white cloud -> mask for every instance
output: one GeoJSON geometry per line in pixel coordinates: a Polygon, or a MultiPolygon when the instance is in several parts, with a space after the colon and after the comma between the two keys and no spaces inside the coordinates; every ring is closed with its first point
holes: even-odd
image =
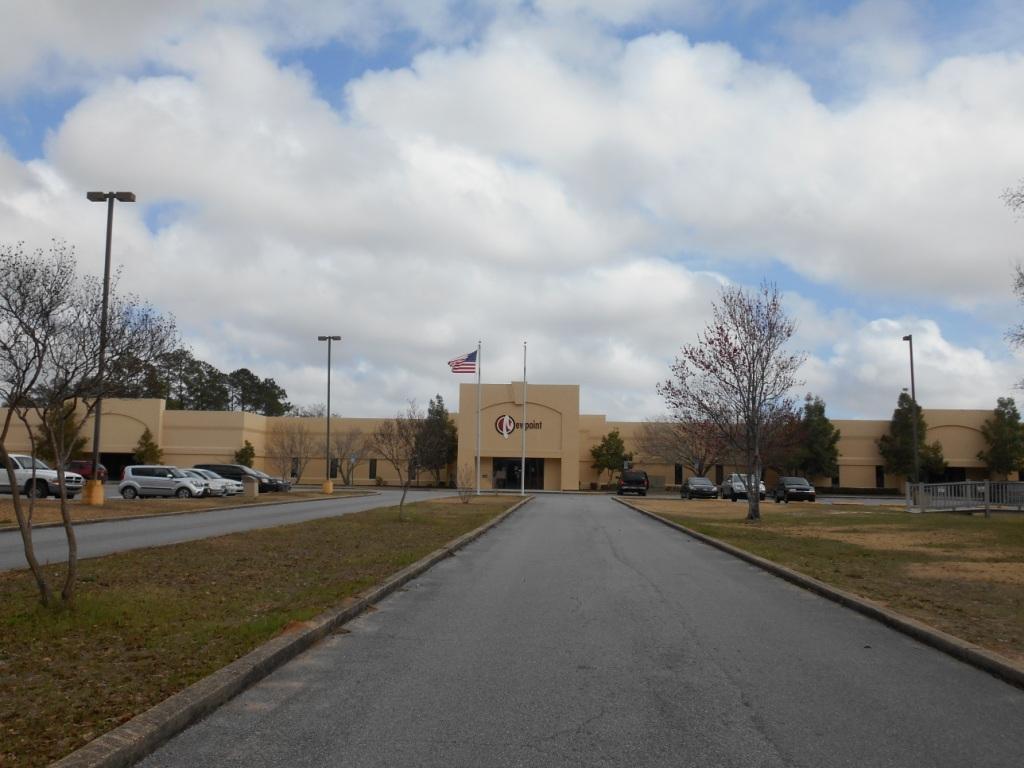
{"type": "MultiPolygon", "coordinates": [[[[680,344],[695,337],[726,271],[754,285],[775,262],[830,287],[975,305],[1003,295],[1022,234],[997,197],[1024,164],[1024,60],[998,55],[952,59],[921,78],[874,90],[842,110],[823,106],[793,72],[750,62],[727,45],[694,45],[676,34],[649,35],[625,44],[588,26],[571,40],[566,29],[518,16],[499,20],[478,43],[423,52],[411,68],[370,73],[350,84],[343,114],[319,98],[309,73],[277,64],[263,32],[218,24],[165,43],[153,54],[177,74],[108,79],[94,86],[49,138],[46,159],[23,165],[0,153],[0,229],[42,244],[59,232],[90,257],[102,247],[102,211],[84,200],[85,189],[132,189],[141,203],[116,209],[115,258],[126,264],[125,283],[173,310],[198,349],[223,370],[245,365],[284,384],[294,402],[321,401],[322,352],[315,335],[330,332],[346,337],[336,356],[337,410],[361,416],[392,412],[412,395],[423,401],[439,390],[454,408],[456,385],[443,363],[484,339],[488,381],[518,378],[522,339],[531,342],[531,380],[583,384],[584,410],[635,419],[661,410],[654,388],[680,344]],[[186,204],[154,235],[141,222],[148,204],[179,201],[186,204]],[[701,254],[711,272],[692,270],[677,254],[701,254]]],[[[801,342],[816,350],[830,337],[849,340],[807,363],[808,385],[848,413],[888,414],[903,377],[888,329],[836,307],[823,312],[794,294],[795,314],[815,318],[801,329],[801,342]]],[[[920,381],[943,380],[929,404],[989,403],[1015,379],[1007,364],[945,342],[934,323],[911,327],[925,362],[920,381]]],[[[423,12],[442,19],[440,2],[423,12]]]]}
{"type": "Polygon", "coordinates": [[[845,417],[888,418],[902,389],[910,387],[909,345],[901,339],[909,333],[913,334],[916,393],[919,404],[925,408],[993,409],[998,397],[1012,396],[1014,384],[1020,377],[1022,366],[1020,361],[993,359],[980,349],[955,345],[943,336],[941,329],[933,320],[907,317],[897,319],[879,318],[845,330],[841,340],[834,344],[828,354],[811,358],[805,371],[808,391],[825,394],[830,413],[845,417]]]}

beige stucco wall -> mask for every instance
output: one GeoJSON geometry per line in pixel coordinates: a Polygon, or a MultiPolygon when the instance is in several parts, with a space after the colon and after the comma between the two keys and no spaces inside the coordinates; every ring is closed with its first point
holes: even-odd
{"type": "MultiPolygon", "coordinates": [[[[246,439],[256,448],[255,467],[277,474],[266,455],[267,434],[276,421],[295,421],[293,417],[270,418],[241,412],[195,412],[166,410],[164,401],[156,399],[129,400],[113,399],[105,401],[102,429],[102,450],[106,453],[132,453],[144,429],[149,428],[168,463],[186,467],[201,462],[229,462],[246,439]]],[[[579,414],[579,385],[530,385],[526,388],[527,396],[527,457],[544,460],[544,489],[549,490],[574,490],[607,481],[591,467],[590,449],[610,431],[618,428],[629,450],[636,455],[635,465],[649,472],[654,486],[674,485],[674,466],[645,461],[635,445],[640,422],[609,421],[603,414],[579,414]]],[[[482,488],[492,488],[492,457],[518,458],[521,454],[523,383],[483,384],[481,422],[482,488]],[[506,438],[494,427],[497,418],[510,415],[518,427],[506,438]]],[[[923,412],[928,426],[926,440],[941,442],[948,466],[963,468],[970,479],[985,479],[988,471],[976,455],[985,447],[980,428],[992,411],[932,409],[923,412]]],[[[888,430],[889,420],[834,420],[840,432],[840,485],[850,487],[874,488],[876,467],[883,463],[875,441],[888,430]]],[[[476,383],[461,384],[459,410],[451,415],[458,426],[458,462],[472,477],[476,443],[476,383]]],[[[369,437],[382,418],[332,418],[332,433],[356,430],[369,437]]],[[[15,421],[7,442],[11,451],[27,451],[30,445],[24,428],[15,421]]],[[[317,483],[325,477],[325,458],[311,459],[300,482],[317,483]]],[[[376,475],[389,484],[397,483],[397,471],[381,459],[376,459],[376,475]]],[[[356,467],[355,484],[375,484],[368,459],[356,467]]],[[[320,445],[325,435],[325,419],[303,419],[320,445]]],[[[904,478],[885,475],[885,487],[901,488],[904,478]]],[[[92,421],[88,419],[82,433],[87,437],[86,452],[91,449],[92,421]]],[[[817,484],[828,488],[832,478],[811,478],[817,484]]],[[[736,469],[726,462],[722,469],[724,475],[736,469]]],[[[419,483],[430,482],[429,474],[420,473],[419,483]]]]}
{"type": "MultiPolygon", "coordinates": [[[[579,486],[579,473],[575,463],[561,458],[578,455],[580,441],[579,385],[539,385],[529,384],[526,388],[526,454],[528,458],[544,459],[544,486],[546,490],[576,490],[579,486]]],[[[481,385],[480,404],[481,488],[492,489],[493,475],[492,458],[513,458],[522,456],[523,382],[481,385]],[[504,437],[495,426],[501,416],[511,416],[517,426],[510,435],[504,437]]],[[[457,422],[459,446],[458,463],[472,473],[476,454],[477,384],[463,383],[460,387],[457,422]]]]}

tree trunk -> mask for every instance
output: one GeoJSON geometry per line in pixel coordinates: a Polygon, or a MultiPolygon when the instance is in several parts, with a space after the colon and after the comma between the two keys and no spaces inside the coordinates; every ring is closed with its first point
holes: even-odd
{"type": "Polygon", "coordinates": [[[748,497],[748,510],[747,521],[758,521],[761,519],[760,510],[760,486],[761,464],[759,455],[755,455],[753,463],[753,474],[747,487],[748,497]]]}
{"type": "MultiPolygon", "coordinates": [[[[77,574],[77,540],[69,511],[65,482],[63,463],[58,463],[58,481],[60,489],[60,506],[61,516],[68,544],[68,567],[62,590],[61,596],[64,603],[69,606],[73,604],[77,574]]],[[[98,474],[94,471],[94,475],[98,474]]]]}
{"type": "Polygon", "coordinates": [[[40,565],[35,555],[32,537],[31,518],[25,515],[22,505],[22,500],[13,465],[5,448],[0,447],[0,458],[5,466],[7,472],[11,490],[12,503],[22,540],[25,556],[39,593],[40,603],[45,606],[49,606],[52,598],[52,590],[40,565]]]}
{"type": "Polygon", "coordinates": [[[409,478],[403,480],[401,472],[399,470],[399,479],[402,484],[402,495],[400,499],[399,510],[399,520],[402,521],[404,520],[403,512],[404,508],[404,504],[409,485],[411,481],[411,474],[409,478]]]}

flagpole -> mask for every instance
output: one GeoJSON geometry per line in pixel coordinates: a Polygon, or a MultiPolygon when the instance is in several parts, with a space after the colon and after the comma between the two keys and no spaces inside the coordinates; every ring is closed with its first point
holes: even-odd
{"type": "Polygon", "coordinates": [[[477,389],[477,409],[476,432],[476,495],[479,496],[481,491],[480,485],[481,483],[481,398],[481,370],[482,366],[481,353],[481,341],[478,339],[477,356],[477,372],[478,376],[477,389]]]}
{"type": "Polygon", "coordinates": [[[523,411],[521,437],[522,452],[521,463],[521,483],[520,496],[525,495],[525,472],[526,450],[527,399],[526,357],[527,347],[527,342],[523,341],[523,411]]]}

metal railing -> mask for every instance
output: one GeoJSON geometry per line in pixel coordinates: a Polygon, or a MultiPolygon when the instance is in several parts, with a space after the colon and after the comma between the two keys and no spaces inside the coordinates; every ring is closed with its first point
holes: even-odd
{"type": "Polygon", "coordinates": [[[987,517],[991,511],[1024,511],[1024,482],[1008,481],[984,481],[906,484],[906,501],[907,511],[916,512],[951,511],[966,512],[983,511],[987,517]]]}

